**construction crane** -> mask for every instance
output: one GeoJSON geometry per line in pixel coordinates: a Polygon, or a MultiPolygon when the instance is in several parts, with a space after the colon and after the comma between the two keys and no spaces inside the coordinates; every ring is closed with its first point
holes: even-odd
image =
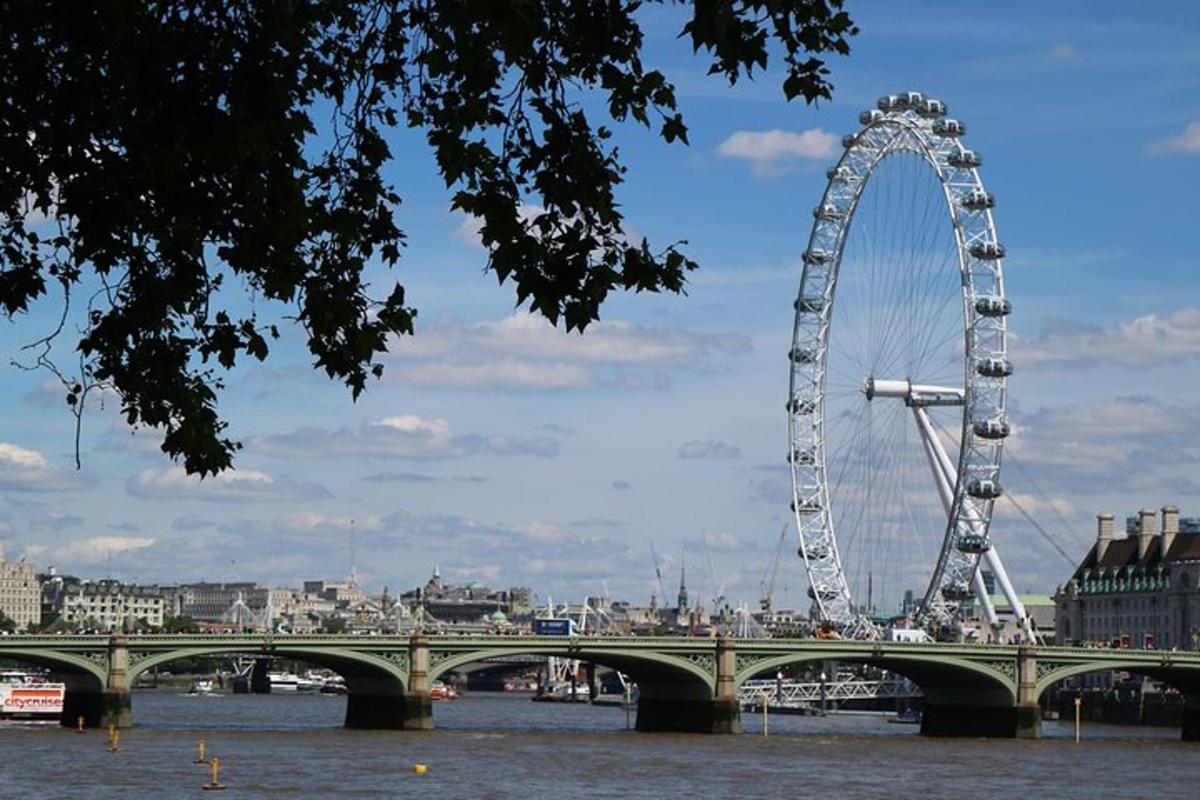
{"type": "Polygon", "coordinates": [[[711,582],[714,593],[712,599],[714,616],[722,613],[722,605],[726,602],[725,587],[725,583],[719,583],[716,575],[708,544],[707,534],[702,532],[702,542],[710,575],[711,582]]]}
{"type": "Polygon", "coordinates": [[[773,611],[773,592],[789,526],[789,523],[785,522],[781,529],[770,567],[760,582],[762,593],[760,604],[763,611],[773,611]]]}
{"type": "Polygon", "coordinates": [[[650,546],[654,567],[659,589],[660,596],[659,601],[665,605],[667,601],[667,597],[656,551],[652,540],[650,546]]]}

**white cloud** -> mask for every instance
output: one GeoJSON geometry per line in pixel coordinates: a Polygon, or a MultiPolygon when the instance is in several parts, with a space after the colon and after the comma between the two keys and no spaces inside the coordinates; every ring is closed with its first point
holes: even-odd
{"type": "Polygon", "coordinates": [[[405,382],[420,386],[441,387],[463,389],[520,390],[532,389],[541,390],[577,389],[589,386],[593,379],[586,369],[575,364],[522,362],[512,358],[498,361],[474,364],[459,364],[430,361],[414,365],[405,369],[403,373],[405,382]]]}
{"type": "Polygon", "coordinates": [[[1051,47],[1049,53],[1051,58],[1056,61],[1074,61],[1080,59],[1080,54],[1077,48],[1073,45],[1069,43],[1057,43],[1051,47]]]}
{"type": "Polygon", "coordinates": [[[134,496],[151,499],[193,499],[218,502],[237,502],[280,501],[296,499],[320,499],[329,496],[329,492],[320,485],[283,476],[275,476],[261,470],[247,469],[230,470],[202,479],[194,475],[189,475],[179,466],[160,470],[148,469],[142,471],[128,481],[127,491],[134,496]]]}
{"type": "MultiPolygon", "coordinates": [[[[1198,458],[1194,452],[1195,441],[1200,440],[1200,407],[1167,405],[1146,397],[1126,397],[1095,404],[1081,404],[1041,409],[1029,414],[1014,414],[1015,427],[1004,449],[1028,469],[1044,491],[1057,494],[1110,497],[1147,492],[1189,493],[1200,490],[1196,480],[1198,458]]],[[[1023,473],[1007,470],[1014,478],[1025,479],[1023,473]]]]}
{"type": "Polygon", "coordinates": [[[1048,513],[1065,517],[1071,517],[1077,514],[1077,510],[1070,500],[1061,496],[1050,496],[1012,491],[1007,491],[1004,496],[1035,518],[1040,515],[1048,513]]]}
{"type": "Polygon", "coordinates": [[[562,542],[565,538],[563,532],[555,525],[548,523],[536,521],[517,525],[513,528],[521,537],[527,540],[540,543],[553,543],[562,542]]]}
{"type": "Polygon", "coordinates": [[[677,456],[682,459],[733,459],[741,456],[740,448],[721,441],[712,440],[702,441],[697,440],[687,442],[682,445],[677,456]]]}
{"type": "Polygon", "coordinates": [[[1148,152],[1155,155],[1200,153],[1200,120],[1188,124],[1181,133],[1150,142],[1147,147],[1148,152]]]}
{"type": "Polygon", "coordinates": [[[718,145],[718,154],[724,158],[737,158],[749,160],[756,174],[762,176],[777,174],[786,170],[800,160],[826,160],[835,154],[839,141],[838,137],[819,128],[815,128],[801,132],[787,131],[776,129],[765,131],[736,131],[718,145]]]}
{"type": "Polygon", "coordinates": [[[306,511],[289,514],[275,521],[274,527],[278,532],[303,534],[316,533],[321,534],[339,532],[348,533],[352,531],[363,532],[376,532],[384,529],[382,518],[376,514],[364,514],[356,516],[342,515],[328,515],[317,512],[306,511]]]}
{"type": "Polygon", "coordinates": [[[39,452],[8,443],[0,443],[0,462],[20,469],[31,470],[38,470],[48,468],[49,464],[45,457],[39,452]]]}
{"type": "Polygon", "coordinates": [[[595,322],[582,334],[561,330],[540,316],[522,311],[504,318],[473,323],[441,322],[410,337],[394,338],[389,351],[402,362],[394,374],[407,383],[421,386],[481,390],[565,390],[607,385],[628,388],[659,388],[666,382],[665,371],[705,368],[718,358],[726,358],[751,351],[750,338],[732,333],[699,333],[683,329],[644,326],[622,321],[595,322]]]}
{"type": "Polygon", "coordinates": [[[1189,307],[1164,315],[1152,314],[1105,328],[1086,328],[1065,330],[1033,339],[1024,340],[1014,336],[1012,347],[1015,363],[1021,367],[1035,367],[1053,365],[1090,366],[1109,364],[1128,367],[1160,364],[1200,356],[1200,307],[1189,307]]]}
{"type": "MultiPolygon", "coordinates": [[[[483,222],[481,218],[461,212],[454,212],[456,216],[463,217],[454,232],[455,238],[462,242],[476,247],[483,248],[481,233],[483,222]]],[[[545,213],[545,208],[536,204],[521,203],[518,207],[518,217],[525,222],[530,222],[545,213]]]]}
{"type": "Polygon", "coordinates": [[[56,467],[39,451],[6,442],[0,442],[0,489],[12,491],[62,491],[82,488],[87,484],[78,473],[56,467]]]}
{"type": "Polygon", "coordinates": [[[519,437],[500,434],[455,434],[449,422],[441,418],[427,419],[412,415],[398,415],[364,423],[357,428],[345,427],[328,429],[317,426],[307,426],[288,433],[268,436],[255,440],[251,446],[255,452],[279,457],[313,459],[342,457],[423,460],[444,459],[480,455],[552,457],[558,455],[560,447],[558,439],[548,436],[519,437]]]}
{"type": "Polygon", "coordinates": [[[152,537],[103,536],[74,540],[57,547],[33,546],[26,548],[28,554],[37,558],[47,564],[68,565],[78,564],[85,565],[95,565],[105,563],[111,557],[119,554],[137,551],[153,546],[158,540],[152,537]]]}

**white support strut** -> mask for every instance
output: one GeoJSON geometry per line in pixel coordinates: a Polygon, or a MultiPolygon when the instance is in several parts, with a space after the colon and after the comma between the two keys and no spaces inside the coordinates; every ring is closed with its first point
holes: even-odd
{"type": "MultiPolygon", "coordinates": [[[[921,440],[931,467],[940,498],[946,513],[950,513],[953,501],[953,469],[947,470],[949,459],[937,439],[927,415],[921,405],[913,404],[912,409],[921,436],[921,440]]],[[[1000,624],[980,571],[977,567],[972,576],[973,590],[983,610],[989,625],[993,630],[999,628],[1000,624]]]]}
{"type": "MultiPolygon", "coordinates": [[[[933,469],[943,503],[949,512],[953,489],[949,489],[957,480],[953,464],[937,436],[921,404],[913,403],[912,408],[933,469]]],[[[1036,640],[1030,619],[992,542],[982,555],[995,577],[1001,591],[1009,603],[1027,641],[1032,642],[1036,640]]],[[[977,566],[972,578],[973,586],[991,626],[998,627],[998,619],[977,566]]],[[[967,520],[975,517],[968,505],[967,520]]],[[[964,498],[964,503],[971,502],[964,498]]]]}

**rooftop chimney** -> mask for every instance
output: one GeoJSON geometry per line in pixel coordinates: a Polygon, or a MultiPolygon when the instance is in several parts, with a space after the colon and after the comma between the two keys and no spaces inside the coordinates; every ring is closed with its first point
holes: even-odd
{"type": "Polygon", "coordinates": [[[1155,521],[1158,513],[1151,509],[1142,509],[1139,513],[1139,521],[1137,539],[1137,544],[1138,560],[1144,558],[1149,550],[1155,534],[1155,521]]]}
{"type": "Polygon", "coordinates": [[[1113,538],[1114,519],[1112,514],[1105,513],[1097,515],[1097,532],[1096,561],[1099,562],[1103,557],[1107,549],[1113,538]]]}
{"type": "Polygon", "coordinates": [[[1165,559],[1179,530],[1179,509],[1174,506],[1165,506],[1161,509],[1162,517],[1162,533],[1160,539],[1160,557],[1165,559]]]}

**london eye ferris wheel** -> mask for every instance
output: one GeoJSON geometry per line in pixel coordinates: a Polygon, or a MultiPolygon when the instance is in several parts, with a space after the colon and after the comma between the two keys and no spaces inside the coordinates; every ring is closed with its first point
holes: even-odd
{"type": "Polygon", "coordinates": [[[990,570],[1020,621],[1028,621],[988,532],[994,504],[1003,491],[1000,481],[1001,453],[1010,428],[1006,413],[1008,376],[1007,319],[1012,307],[1005,295],[1002,261],[1006,252],[996,236],[992,199],[980,179],[981,156],[962,144],[965,123],[947,116],[946,104],[917,92],[886,96],[860,117],[861,130],[843,139],[844,155],[827,173],[828,183],[816,208],[795,306],[787,407],[793,508],[815,616],[847,635],[865,637],[878,633],[870,618],[875,597],[894,597],[920,579],[916,621],[929,627],[956,625],[966,602],[976,601],[994,625],[996,618],[980,567],[990,570]]]}

